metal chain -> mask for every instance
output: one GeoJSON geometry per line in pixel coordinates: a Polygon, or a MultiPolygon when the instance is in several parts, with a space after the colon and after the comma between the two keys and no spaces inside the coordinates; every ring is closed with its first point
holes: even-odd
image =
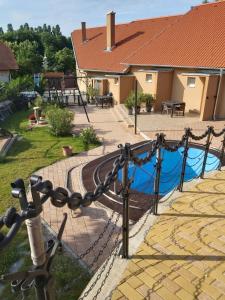
{"type": "Polygon", "coordinates": [[[103,230],[99,235],[98,237],[86,251],[76,257],[78,257],[78,259],[82,259],[90,253],[90,252],[94,250],[94,249],[103,237],[112,221],[113,218],[116,213],[117,212],[113,211],[111,217],[110,217],[105,225],[104,229],[103,230]]]}
{"type": "Polygon", "coordinates": [[[101,277],[107,266],[111,258],[111,256],[117,247],[119,248],[119,242],[120,244],[119,237],[122,230],[121,228],[120,230],[117,234],[117,236],[115,242],[115,248],[113,249],[112,250],[110,254],[106,260],[103,264],[101,268],[101,270],[94,281],[91,285],[89,289],[85,292],[83,296],[78,299],[78,300],[82,300],[88,296],[89,294],[93,289],[98,281],[101,277]]]}

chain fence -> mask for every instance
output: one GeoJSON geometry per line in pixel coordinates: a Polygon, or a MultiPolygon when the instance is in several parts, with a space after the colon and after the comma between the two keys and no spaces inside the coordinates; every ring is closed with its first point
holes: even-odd
{"type": "MultiPolygon", "coordinates": [[[[134,238],[141,230],[147,222],[149,215],[153,214],[157,215],[158,208],[158,204],[166,200],[162,197],[170,192],[168,199],[177,189],[182,192],[184,182],[191,181],[199,177],[204,178],[204,174],[210,170],[208,167],[215,166],[211,169],[220,169],[224,162],[225,138],[225,128],[219,132],[215,132],[214,127],[208,127],[203,134],[198,136],[194,134],[190,128],[186,129],[180,141],[176,142],[172,141],[167,141],[163,133],[157,134],[156,140],[151,143],[146,143],[142,146],[134,148],[129,144],[119,145],[120,150],[120,154],[116,156],[112,164],[112,168],[106,175],[103,180],[98,179],[98,183],[93,191],[87,191],[83,196],[81,193],[71,192],[64,188],[60,187],[53,188],[52,182],[48,180],[44,180],[39,176],[31,176],[30,182],[32,202],[27,202],[25,186],[21,178],[15,182],[13,186],[12,195],[20,201],[21,210],[19,213],[14,207],[10,207],[0,219],[0,229],[6,226],[8,229],[7,235],[0,231],[0,251],[4,249],[11,241],[15,236],[24,221],[38,217],[43,210],[43,205],[49,200],[54,207],[59,208],[66,206],[73,211],[81,207],[87,207],[104,195],[111,191],[111,187],[120,181],[120,190],[115,189],[114,193],[122,199],[123,211],[122,216],[123,222],[122,226],[118,229],[119,220],[121,215],[113,210],[102,230],[98,236],[86,250],[78,255],[78,259],[82,260],[93,252],[93,257],[88,267],[98,274],[88,289],[79,300],[85,299],[94,288],[105,272],[104,278],[100,284],[93,299],[97,299],[98,295],[101,291],[112,269],[117,256],[122,248],[122,257],[128,258],[129,254],[129,239],[134,238]],[[153,184],[152,197],[149,197],[153,204],[134,233],[129,236],[129,208],[130,192],[136,180],[138,168],[151,178],[153,184]],[[166,152],[175,153],[180,150],[181,159],[169,170],[163,168],[164,157],[166,152]],[[201,150],[197,155],[193,156],[189,154],[189,150],[192,145],[191,139],[195,141],[200,141],[206,138],[206,143],[199,148],[201,150]],[[114,241],[109,255],[99,270],[96,264],[111,241],[113,236],[116,237],[114,241]],[[220,148],[210,154],[210,147],[213,138],[217,138],[223,135],[220,148]],[[153,172],[146,171],[143,167],[149,163],[153,164],[153,172]],[[195,175],[193,177],[193,172],[189,174],[188,169],[194,169],[195,175]],[[143,147],[145,151],[144,156],[141,156],[143,147]],[[103,240],[105,241],[100,247],[99,244],[103,240]],[[96,247],[98,251],[95,253],[96,247]]],[[[64,227],[60,227],[59,231],[60,241],[64,227]]],[[[46,282],[50,275],[48,271],[46,274],[46,282]]]]}

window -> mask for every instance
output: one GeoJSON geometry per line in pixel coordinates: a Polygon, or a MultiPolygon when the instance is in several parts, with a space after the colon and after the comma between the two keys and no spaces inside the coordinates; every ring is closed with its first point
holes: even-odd
{"type": "Polygon", "coordinates": [[[147,82],[151,83],[152,81],[152,74],[146,74],[146,82],[147,82]]]}
{"type": "Polygon", "coordinates": [[[119,84],[119,79],[118,78],[114,78],[114,84],[117,85],[119,84]]]}
{"type": "Polygon", "coordinates": [[[194,88],[195,87],[196,79],[195,77],[188,77],[187,80],[187,86],[191,88],[194,88]]]}

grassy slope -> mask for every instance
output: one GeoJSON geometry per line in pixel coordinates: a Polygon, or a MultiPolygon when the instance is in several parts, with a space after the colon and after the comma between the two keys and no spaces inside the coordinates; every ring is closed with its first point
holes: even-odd
{"type": "MultiPolygon", "coordinates": [[[[50,135],[47,127],[35,128],[31,131],[27,131],[28,121],[27,122],[28,111],[22,111],[13,115],[5,122],[1,126],[13,132],[17,132],[22,138],[14,144],[3,163],[0,163],[0,214],[4,212],[6,208],[12,205],[18,207],[17,200],[11,197],[11,190],[10,183],[17,178],[23,178],[27,181],[29,177],[34,171],[53,163],[58,160],[63,159],[62,150],[62,145],[71,145],[76,153],[83,151],[83,146],[79,138],[65,137],[56,138],[50,135]]],[[[85,272],[83,279],[76,284],[73,282],[77,275],[84,271],[75,263],[73,263],[69,257],[57,255],[53,267],[56,280],[58,299],[67,300],[76,299],[88,281],[89,277],[85,272]]],[[[0,274],[7,272],[12,264],[18,260],[22,254],[30,252],[26,241],[26,232],[24,227],[7,250],[0,254],[0,274]],[[22,251],[16,251],[16,247],[22,251]]],[[[16,299],[16,296],[11,296],[8,287],[1,296],[0,292],[0,299],[16,299]]],[[[28,254],[22,264],[21,269],[31,264],[28,254]]]]}

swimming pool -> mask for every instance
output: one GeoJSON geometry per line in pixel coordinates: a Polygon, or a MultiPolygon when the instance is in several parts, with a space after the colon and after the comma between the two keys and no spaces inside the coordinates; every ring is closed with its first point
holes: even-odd
{"type": "MultiPolygon", "coordinates": [[[[176,152],[169,152],[164,149],[161,151],[162,155],[162,166],[160,180],[160,195],[164,195],[168,193],[172,190],[179,185],[181,171],[182,169],[183,154],[184,148],[180,147],[176,152]]],[[[154,192],[155,169],[156,161],[156,156],[154,156],[151,161],[140,167],[129,162],[129,168],[128,175],[130,179],[133,176],[134,180],[130,188],[146,194],[153,194],[154,192]]],[[[198,177],[201,173],[204,156],[204,150],[193,148],[189,148],[184,180],[186,182],[198,177]]],[[[209,172],[213,170],[217,169],[220,163],[219,158],[210,152],[207,157],[205,172],[209,172]]],[[[138,155],[139,158],[144,158],[147,154],[147,152],[138,155]]],[[[121,169],[118,178],[120,182],[122,178],[122,173],[121,169]]]]}

